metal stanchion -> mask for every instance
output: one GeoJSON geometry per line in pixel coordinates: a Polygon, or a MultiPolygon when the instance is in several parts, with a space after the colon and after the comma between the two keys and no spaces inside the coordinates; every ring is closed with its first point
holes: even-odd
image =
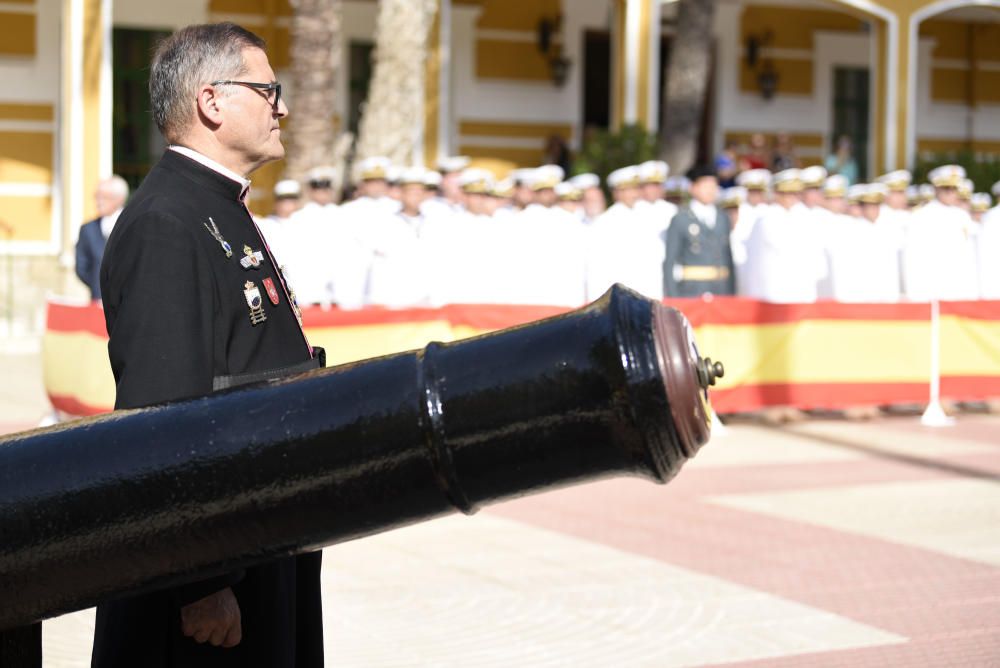
{"type": "Polygon", "coordinates": [[[951,426],[955,423],[955,419],[946,415],[940,402],[940,308],[938,299],[933,299],[931,303],[931,332],[930,381],[930,394],[928,406],[921,417],[921,424],[930,427],[944,427],[951,426]]]}

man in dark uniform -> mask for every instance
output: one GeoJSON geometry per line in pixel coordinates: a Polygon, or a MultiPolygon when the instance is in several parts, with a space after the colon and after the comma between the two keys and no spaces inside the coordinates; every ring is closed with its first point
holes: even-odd
{"type": "Polygon", "coordinates": [[[718,191],[718,180],[713,168],[706,166],[697,166],[688,172],[691,199],[688,204],[679,210],[668,228],[663,272],[664,282],[664,295],[668,297],[696,297],[707,293],[717,295],[731,295],[735,293],[734,269],[730,241],[731,225],[725,211],[716,206],[718,191]]]}
{"type": "MultiPolygon", "coordinates": [[[[154,119],[170,146],[122,213],[109,240],[101,271],[110,359],[117,386],[116,409],[131,408],[204,394],[220,389],[317,367],[321,364],[307,342],[286,286],[246,207],[249,173],[284,155],[278,121],[288,113],[259,37],[231,23],[187,27],[162,42],[151,65],[150,90],[154,119]]],[[[323,666],[319,552],[274,562],[174,588],[115,600],[98,606],[93,657],[94,668],[257,666],[271,668],[323,666]]],[[[245,416],[248,435],[254,428],[252,416],[245,416]]]]}

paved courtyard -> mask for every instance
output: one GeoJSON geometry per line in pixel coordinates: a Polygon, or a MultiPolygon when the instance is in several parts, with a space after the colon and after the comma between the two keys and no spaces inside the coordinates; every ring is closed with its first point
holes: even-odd
{"type": "MultiPolygon", "coordinates": [[[[473,517],[454,516],[325,550],[324,589],[328,666],[389,666],[1000,666],[1000,417],[965,414],[951,428],[930,430],[910,416],[865,421],[815,420],[777,428],[744,423],[731,425],[667,486],[620,479],[562,490],[490,507],[473,517]]],[[[24,428],[46,412],[40,382],[32,378],[32,354],[0,357],[20,389],[3,388],[0,430],[24,428]]],[[[88,666],[93,612],[84,611],[45,623],[46,667],[88,666]]]]}

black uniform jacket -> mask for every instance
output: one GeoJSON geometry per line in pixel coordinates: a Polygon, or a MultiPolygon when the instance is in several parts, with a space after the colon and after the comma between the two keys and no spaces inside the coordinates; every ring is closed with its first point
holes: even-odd
{"type": "MultiPolygon", "coordinates": [[[[175,151],[167,150],[124,209],[109,239],[101,269],[101,284],[109,342],[109,355],[116,383],[116,409],[137,407],[211,393],[221,378],[309,364],[311,353],[281,278],[241,198],[242,185],[175,151]]],[[[98,606],[93,661],[94,668],[259,666],[271,668],[323,666],[320,582],[320,552],[286,559],[169,590],[120,599],[98,606]],[[243,637],[239,646],[227,649],[198,644],[180,633],[180,607],[231,585],[241,608],[243,637]]]]}
{"type": "Polygon", "coordinates": [[[664,295],[668,297],[698,297],[706,293],[717,295],[735,295],[735,276],[730,241],[731,223],[725,212],[717,207],[716,224],[711,228],[699,220],[689,207],[684,207],[672,219],[666,235],[665,259],[663,267],[664,295]]]}

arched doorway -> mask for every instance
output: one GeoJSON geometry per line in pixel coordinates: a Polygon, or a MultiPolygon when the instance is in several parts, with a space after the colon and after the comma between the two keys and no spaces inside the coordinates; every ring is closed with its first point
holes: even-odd
{"type": "Polygon", "coordinates": [[[893,12],[863,0],[830,0],[797,6],[766,0],[746,0],[740,3],[720,3],[717,9],[716,147],[734,143],[739,153],[754,133],[764,134],[773,144],[790,138],[802,165],[823,163],[839,135],[849,135],[854,141],[860,178],[871,178],[891,167],[896,152],[895,107],[897,80],[887,73],[894,71],[898,22],[893,12]]]}
{"type": "Polygon", "coordinates": [[[1000,50],[1000,1],[941,0],[929,3],[912,13],[908,21],[909,53],[909,80],[915,83],[910,87],[908,103],[910,133],[907,139],[907,158],[909,166],[927,160],[939,162],[956,158],[962,153],[1000,158],[1000,50]]]}

